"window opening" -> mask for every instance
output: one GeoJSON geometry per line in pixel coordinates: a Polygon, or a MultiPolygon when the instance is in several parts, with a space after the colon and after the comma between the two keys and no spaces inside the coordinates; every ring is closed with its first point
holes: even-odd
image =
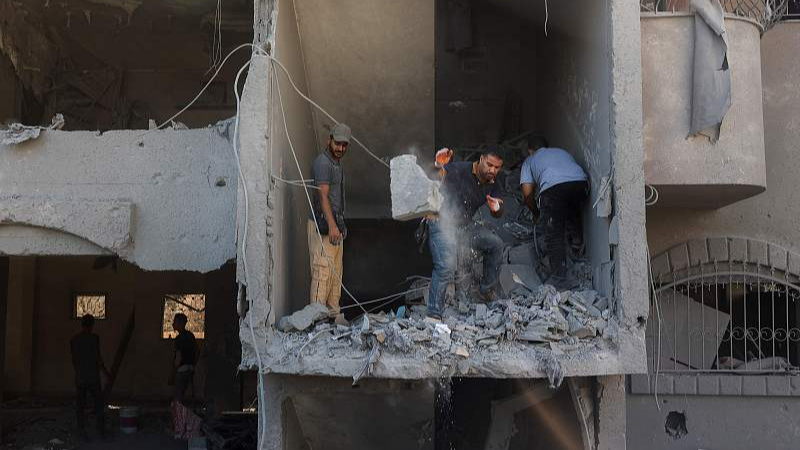
{"type": "Polygon", "coordinates": [[[172,325],[175,314],[182,313],[186,315],[188,320],[187,325],[187,330],[191,331],[197,339],[203,339],[205,327],[205,294],[169,294],[164,296],[164,302],[162,324],[162,338],[167,339],[175,338],[177,334],[172,325]]]}
{"type": "Polygon", "coordinates": [[[800,0],[788,0],[788,9],[787,13],[784,17],[785,20],[800,20],[800,0]]]}
{"type": "Polygon", "coordinates": [[[87,314],[91,314],[96,319],[106,319],[106,294],[90,293],[82,293],[74,295],[73,300],[73,318],[79,319],[87,314]]]}

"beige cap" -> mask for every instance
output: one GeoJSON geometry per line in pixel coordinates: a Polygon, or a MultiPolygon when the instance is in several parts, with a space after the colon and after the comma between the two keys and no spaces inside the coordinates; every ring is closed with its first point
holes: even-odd
{"type": "Polygon", "coordinates": [[[344,142],[349,143],[351,135],[351,128],[347,125],[343,123],[337,123],[331,130],[331,135],[334,141],[340,142],[344,142]]]}

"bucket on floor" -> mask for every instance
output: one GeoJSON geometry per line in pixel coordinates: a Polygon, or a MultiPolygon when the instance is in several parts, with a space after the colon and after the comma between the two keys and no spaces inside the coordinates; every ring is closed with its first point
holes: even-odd
{"type": "Polygon", "coordinates": [[[128,434],[135,434],[138,430],[138,408],[134,407],[121,407],[119,412],[120,424],[120,432],[128,434]]]}

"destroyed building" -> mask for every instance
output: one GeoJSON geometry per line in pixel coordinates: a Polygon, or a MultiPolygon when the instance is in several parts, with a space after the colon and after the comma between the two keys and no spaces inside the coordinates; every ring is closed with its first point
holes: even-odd
{"type": "Polygon", "coordinates": [[[800,268],[791,181],[796,162],[800,33],[796,0],[697,2],[680,1],[566,0],[557,3],[489,0],[221,0],[77,0],[72,2],[0,0],[0,292],[0,366],[4,375],[0,393],[5,399],[69,397],[73,392],[69,354],[59,347],[75,332],[82,311],[96,314],[106,362],[119,368],[111,398],[120,404],[169,399],[164,369],[171,355],[170,314],[188,310],[192,329],[203,342],[198,397],[225,411],[258,408],[258,449],[435,448],[445,442],[456,448],[791,448],[791,434],[764,434],[762,429],[791,429],[798,403],[796,297],[800,268]],[[438,147],[453,147],[464,161],[496,142],[507,150],[506,218],[483,218],[506,242],[501,299],[485,305],[454,294],[441,324],[424,320],[424,287],[431,270],[429,254],[417,250],[414,221],[393,221],[390,168],[416,163],[424,175],[438,147]],[[589,175],[591,192],[582,210],[583,246],[572,253],[572,273],[579,288],[560,292],[541,282],[536,270],[543,260],[536,231],[516,189],[528,135],[542,135],[570,152],[589,175]],[[348,221],[342,303],[346,321],[328,321],[327,311],[308,306],[309,267],[306,230],[310,165],[338,121],[351,125],[355,137],[346,157],[348,221]],[[711,56],[718,58],[723,89],[711,95],[701,87],[711,56]]]}

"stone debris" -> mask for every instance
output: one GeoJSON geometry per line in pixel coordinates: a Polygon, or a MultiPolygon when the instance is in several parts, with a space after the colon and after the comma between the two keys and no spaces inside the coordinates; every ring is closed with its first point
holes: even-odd
{"type": "Polygon", "coordinates": [[[422,217],[426,215],[438,212],[442,203],[442,196],[439,191],[440,182],[429,179],[422,168],[416,163],[416,155],[402,155],[394,158],[390,161],[391,175],[390,185],[392,206],[392,215],[395,220],[405,221],[422,217]]]}
{"type": "Polygon", "coordinates": [[[51,124],[49,127],[33,126],[27,126],[20,123],[12,123],[4,130],[0,130],[0,144],[5,145],[16,145],[26,141],[38,138],[42,130],[59,130],[63,127],[65,123],[63,115],[59,113],[54,116],[51,120],[51,124]]]}
{"type": "MultiPolygon", "coordinates": [[[[613,340],[616,327],[602,316],[609,315],[607,300],[591,290],[559,292],[551,285],[541,285],[531,291],[488,303],[461,301],[457,307],[447,308],[442,320],[427,317],[425,305],[413,305],[399,316],[393,311],[366,315],[353,321],[350,326],[332,324],[327,321],[319,322],[312,332],[282,334],[286,348],[298,345],[310,352],[318,351],[330,357],[341,356],[354,350],[366,352],[364,364],[354,376],[354,382],[368,375],[382,354],[395,354],[412,355],[439,360],[445,365],[485,357],[486,352],[493,354],[511,345],[533,347],[546,354],[542,358],[542,369],[555,386],[563,377],[559,359],[578,355],[581,351],[603,346],[613,340]],[[306,345],[318,336],[312,345],[306,345]]],[[[306,354],[299,350],[296,355],[301,358],[306,354]]]]}
{"type": "Polygon", "coordinates": [[[537,258],[535,260],[535,245],[531,243],[515,246],[510,248],[508,255],[508,262],[513,265],[521,265],[534,266],[537,258]]]}
{"type": "Polygon", "coordinates": [[[286,332],[295,331],[301,331],[305,330],[315,323],[325,318],[329,317],[329,310],[326,306],[319,303],[312,303],[289,316],[282,317],[278,323],[278,328],[282,331],[286,332]]]}
{"type": "Polygon", "coordinates": [[[512,295],[516,293],[521,289],[530,292],[539,287],[542,283],[539,277],[535,271],[533,265],[511,264],[505,264],[500,267],[499,280],[501,288],[506,295],[512,295]]]}

